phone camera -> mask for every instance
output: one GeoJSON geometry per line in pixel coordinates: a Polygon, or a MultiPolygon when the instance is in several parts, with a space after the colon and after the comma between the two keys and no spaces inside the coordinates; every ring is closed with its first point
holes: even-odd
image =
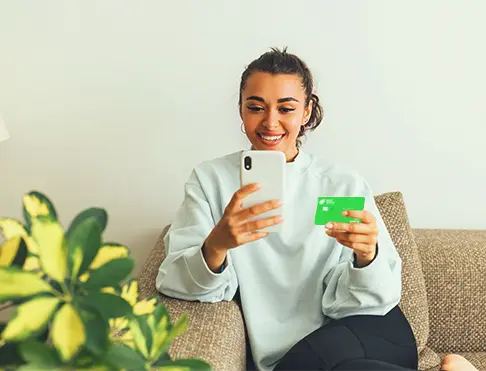
{"type": "Polygon", "coordinates": [[[246,170],[250,170],[251,168],[252,163],[251,161],[251,157],[247,156],[244,159],[244,166],[246,170]]]}

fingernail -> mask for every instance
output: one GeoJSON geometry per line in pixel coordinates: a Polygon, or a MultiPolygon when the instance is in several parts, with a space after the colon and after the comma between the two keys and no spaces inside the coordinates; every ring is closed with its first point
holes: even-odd
{"type": "Polygon", "coordinates": [[[276,202],[278,206],[282,206],[283,205],[283,201],[281,200],[277,200],[277,202],[276,202]]]}
{"type": "Polygon", "coordinates": [[[331,229],[333,226],[333,224],[332,223],[328,223],[327,222],[326,227],[331,229]]]}
{"type": "Polygon", "coordinates": [[[342,215],[347,216],[348,215],[348,211],[344,211],[343,210],[342,215]]]}
{"type": "Polygon", "coordinates": [[[277,222],[282,222],[284,219],[284,217],[280,216],[278,216],[277,220],[279,221],[277,222]]]}

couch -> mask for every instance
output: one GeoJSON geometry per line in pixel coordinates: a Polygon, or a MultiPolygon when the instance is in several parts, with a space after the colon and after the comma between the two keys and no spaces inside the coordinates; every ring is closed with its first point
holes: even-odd
{"type": "MultiPolygon", "coordinates": [[[[390,192],[374,196],[377,206],[402,260],[402,297],[399,305],[412,326],[417,342],[420,370],[438,371],[442,355],[449,353],[457,353],[463,355],[481,371],[486,371],[486,230],[411,229],[401,192],[390,192]]],[[[208,303],[181,301],[161,295],[155,288],[155,280],[159,266],[166,255],[163,238],[169,227],[163,231],[139,274],[142,297],[159,295],[167,307],[173,320],[186,311],[189,316],[189,327],[187,332],[172,344],[168,354],[176,358],[194,357],[204,359],[217,371],[252,369],[251,350],[248,345],[243,318],[237,297],[232,302],[208,303]]]]}

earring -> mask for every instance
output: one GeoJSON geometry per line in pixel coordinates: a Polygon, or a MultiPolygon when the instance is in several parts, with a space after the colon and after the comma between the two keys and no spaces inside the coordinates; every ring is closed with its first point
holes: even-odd
{"type": "Polygon", "coordinates": [[[246,133],[243,128],[244,125],[242,121],[240,129],[242,133],[246,135],[246,133]]]}

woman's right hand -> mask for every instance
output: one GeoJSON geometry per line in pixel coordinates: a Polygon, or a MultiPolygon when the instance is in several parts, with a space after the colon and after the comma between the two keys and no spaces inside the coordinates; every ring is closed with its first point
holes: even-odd
{"type": "Polygon", "coordinates": [[[236,191],[226,208],[222,217],[206,239],[203,246],[203,254],[209,268],[213,271],[218,271],[225,259],[228,250],[265,237],[270,233],[266,232],[256,232],[260,229],[281,223],[283,219],[279,216],[270,217],[262,220],[249,221],[247,220],[268,211],[281,207],[282,204],[280,200],[273,200],[244,209],[242,207],[242,202],[244,198],[259,189],[258,184],[250,184],[243,187],[236,191]]]}

